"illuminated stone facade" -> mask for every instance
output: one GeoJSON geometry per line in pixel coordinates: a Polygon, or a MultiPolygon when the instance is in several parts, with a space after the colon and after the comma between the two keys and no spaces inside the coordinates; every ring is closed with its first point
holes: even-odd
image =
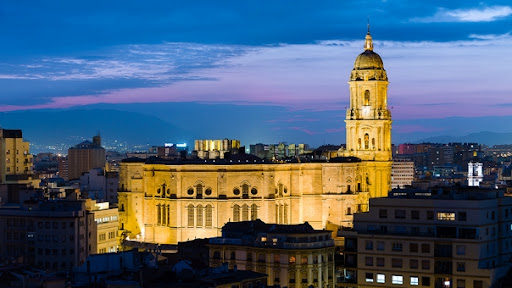
{"type": "Polygon", "coordinates": [[[351,226],[353,212],[367,211],[368,198],[386,196],[390,189],[391,159],[391,115],[387,107],[387,77],[380,57],[374,52],[371,37],[368,32],[364,52],[358,56],[350,79],[351,105],[346,117],[347,137],[347,150],[343,152],[343,156],[323,162],[275,164],[246,154],[230,155],[230,159],[204,160],[193,160],[129,159],[120,164],[119,197],[119,207],[120,227],[124,236],[138,241],[170,244],[199,238],[219,236],[221,227],[227,222],[260,219],[267,223],[296,224],[307,221],[316,229],[337,226],[351,226]]]}

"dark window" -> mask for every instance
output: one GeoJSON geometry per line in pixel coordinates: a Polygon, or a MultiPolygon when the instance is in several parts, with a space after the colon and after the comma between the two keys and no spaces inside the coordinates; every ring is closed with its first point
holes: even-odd
{"type": "Polygon", "coordinates": [[[466,212],[458,212],[458,221],[465,221],[467,220],[467,216],[466,212]]]}
{"type": "Polygon", "coordinates": [[[379,212],[379,218],[383,219],[387,218],[387,210],[385,209],[380,209],[379,212]]]}
{"type": "Polygon", "coordinates": [[[419,264],[417,259],[410,259],[410,269],[418,269],[418,264],[419,264]]]}
{"type": "Polygon", "coordinates": [[[395,209],[395,219],[405,219],[406,217],[406,210],[401,209],[397,209],[396,211],[395,209]]]}
{"type": "Polygon", "coordinates": [[[416,243],[410,243],[410,252],[418,252],[418,244],[416,243]]]}
{"type": "Polygon", "coordinates": [[[423,244],[421,245],[422,253],[430,253],[430,245],[428,244],[423,244]]]}
{"type": "Polygon", "coordinates": [[[422,286],[430,286],[430,277],[422,277],[422,286]]]}
{"type": "Polygon", "coordinates": [[[403,264],[402,259],[398,258],[392,258],[392,267],[397,268],[402,268],[403,264]]]}
{"type": "Polygon", "coordinates": [[[376,266],[382,267],[385,266],[385,258],[383,257],[377,257],[376,260],[376,266]]]}
{"type": "Polygon", "coordinates": [[[412,210],[414,211],[411,211],[411,219],[416,220],[420,219],[420,212],[416,210],[412,210]]]}
{"type": "Polygon", "coordinates": [[[427,219],[429,220],[433,220],[434,218],[434,212],[432,211],[427,211],[427,219]]]}

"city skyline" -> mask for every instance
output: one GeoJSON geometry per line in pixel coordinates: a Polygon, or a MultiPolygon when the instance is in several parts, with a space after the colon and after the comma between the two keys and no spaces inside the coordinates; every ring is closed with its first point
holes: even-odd
{"type": "Polygon", "coordinates": [[[376,52],[382,55],[390,80],[389,101],[393,115],[393,135],[412,133],[428,136],[456,134],[462,135],[480,131],[511,132],[501,125],[487,125],[493,119],[509,119],[511,102],[507,100],[512,83],[505,81],[512,58],[506,52],[512,43],[510,22],[512,9],[505,1],[469,2],[462,4],[435,2],[395,3],[391,1],[372,1],[348,3],[335,1],[318,4],[303,0],[292,7],[286,3],[226,2],[220,4],[156,3],[152,6],[140,6],[135,3],[76,6],[72,4],[35,4],[29,9],[11,3],[3,5],[2,25],[12,28],[0,33],[6,44],[0,50],[1,112],[38,110],[57,111],[72,109],[110,109],[135,112],[155,116],[180,128],[197,132],[199,137],[241,139],[244,144],[281,141],[310,143],[314,145],[344,142],[344,117],[349,98],[347,83],[354,56],[362,51],[367,19],[369,15],[376,52]]]}

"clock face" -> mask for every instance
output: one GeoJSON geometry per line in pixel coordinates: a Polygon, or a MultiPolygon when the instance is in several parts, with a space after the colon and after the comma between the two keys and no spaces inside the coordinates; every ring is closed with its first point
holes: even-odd
{"type": "Polygon", "coordinates": [[[363,116],[369,116],[370,112],[370,106],[363,106],[362,110],[363,116]]]}

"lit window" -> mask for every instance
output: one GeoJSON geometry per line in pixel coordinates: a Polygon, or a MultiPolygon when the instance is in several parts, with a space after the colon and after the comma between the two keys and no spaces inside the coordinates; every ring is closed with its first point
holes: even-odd
{"type": "Polygon", "coordinates": [[[410,279],[410,285],[413,286],[418,286],[419,284],[419,277],[415,276],[411,276],[410,279]]]}
{"type": "Polygon", "coordinates": [[[366,278],[366,282],[372,282],[374,281],[373,277],[373,273],[366,273],[366,277],[364,278],[366,278]]]}
{"type": "Polygon", "coordinates": [[[437,220],[448,221],[455,221],[455,213],[453,212],[438,212],[437,215],[437,220]]]}
{"type": "Polygon", "coordinates": [[[378,283],[385,283],[385,274],[377,274],[376,281],[378,283]]]}
{"type": "Polygon", "coordinates": [[[401,284],[399,285],[403,284],[403,276],[401,275],[392,275],[392,284],[401,284]]]}

